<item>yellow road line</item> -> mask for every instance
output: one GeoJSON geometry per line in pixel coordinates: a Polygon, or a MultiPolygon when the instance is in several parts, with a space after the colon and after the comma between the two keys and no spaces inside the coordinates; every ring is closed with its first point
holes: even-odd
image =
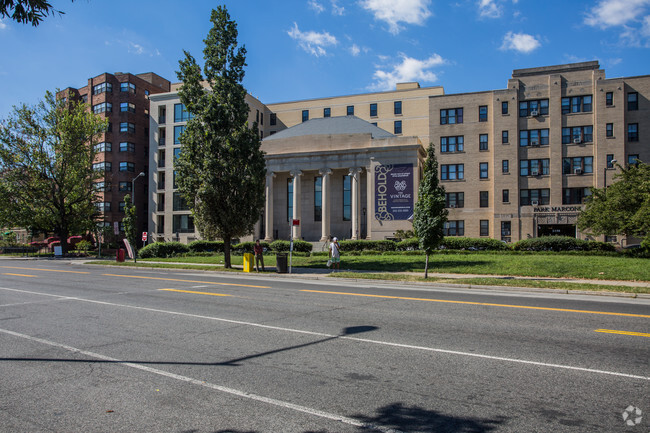
{"type": "Polygon", "coordinates": [[[604,329],[598,329],[594,331],[597,332],[602,333],[617,334],[635,336],[645,337],[650,338],[650,333],[631,332],[627,331],[612,330],[604,329]]]}
{"type": "Polygon", "coordinates": [[[3,273],[3,275],[17,276],[28,277],[32,277],[36,278],[36,276],[30,275],[21,274],[9,273],[3,273]]]}
{"type": "Polygon", "coordinates": [[[205,292],[194,291],[175,289],[159,289],[160,291],[164,291],[177,292],[184,293],[197,294],[215,296],[229,297],[233,295],[225,294],[224,294],[205,292]]]}
{"type": "Polygon", "coordinates": [[[329,294],[377,298],[433,302],[443,303],[460,304],[486,306],[537,310],[552,311],[567,312],[589,314],[620,316],[631,317],[650,318],[650,315],[607,312],[600,311],[580,310],[530,306],[505,304],[487,303],[464,301],[443,300],[439,299],[421,298],[404,297],[377,295],[339,292],[308,290],[300,290],[306,292],[329,294]]]}
{"type": "Polygon", "coordinates": [[[20,267],[4,266],[0,266],[0,268],[11,269],[18,269],[34,271],[56,272],[63,273],[72,273],[83,274],[87,274],[90,272],[72,271],[60,270],[56,270],[37,268],[20,267]]]}
{"type": "Polygon", "coordinates": [[[240,287],[263,288],[271,288],[268,286],[246,285],[245,284],[227,283],[217,282],[203,281],[176,279],[156,277],[136,276],[125,275],[111,274],[103,274],[101,275],[108,276],[128,278],[146,279],[167,281],[184,282],[205,284],[216,285],[236,286],[240,287]]]}

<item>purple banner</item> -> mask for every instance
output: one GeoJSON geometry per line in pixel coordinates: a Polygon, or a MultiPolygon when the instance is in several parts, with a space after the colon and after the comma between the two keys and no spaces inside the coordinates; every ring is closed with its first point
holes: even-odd
{"type": "Polygon", "coordinates": [[[394,165],[379,165],[375,167],[375,218],[380,221],[403,220],[412,220],[413,216],[413,193],[414,189],[413,180],[413,166],[410,164],[396,164],[394,165]]]}

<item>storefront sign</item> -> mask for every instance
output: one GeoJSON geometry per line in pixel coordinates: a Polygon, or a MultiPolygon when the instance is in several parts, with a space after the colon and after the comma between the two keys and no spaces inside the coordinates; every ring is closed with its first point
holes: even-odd
{"type": "Polygon", "coordinates": [[[413,181],[413,166],[410,164],[396,164],[394,165],[379,165],[375,167],[375,218],[380,221],[403,220],[411,220],[413,216],[413,210],[414,206],[413,201],[414,186],[413,181]]]}
{"type": "Polygon", "coordinates": [[[534,207],[533,211],[536,213],[562,212],[580,212],[583,208],[580,206],[556,206],[550,207],[534,207]]]}

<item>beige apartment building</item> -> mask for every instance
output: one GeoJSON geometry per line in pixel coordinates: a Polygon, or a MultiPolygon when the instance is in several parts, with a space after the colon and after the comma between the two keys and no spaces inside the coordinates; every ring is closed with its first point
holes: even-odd
{"type": "MultiPolygon", "coordinates": [[[[445,95],[442,87],[420,88],[417,83],[398,84],[394,91],[265,104],[249,95],[249,123],[257,122],[267,160],[266,204],[252,237],[270,240],[294,237],[316,242],[332,235],[344,239],[383,239],[393,237],[396,230],[410,228],[427,143],[434,142],[450,215],[445,230],[448,236],[490,237],[514,242],[522,238],[553,234],[587,237],[575,229],[576,218],[591,187],[601,187],[612,182],[618,167],[650,159],[647,131],[650,127],[650,76],[607,79],[596,61],[565,65],[515,70],[504,89],[445,95]],[[298,226],[289,225],[294,219],[301,220],[298,226]]],[[[174,189],[173,161],[180,148],[177,138],[189,116],[178,99],[176,84],[169,93],[151,95],[150,182],[151,186],[149,230],[155,239],[190,241],[198,238],[189,211],[174,189]]]]}

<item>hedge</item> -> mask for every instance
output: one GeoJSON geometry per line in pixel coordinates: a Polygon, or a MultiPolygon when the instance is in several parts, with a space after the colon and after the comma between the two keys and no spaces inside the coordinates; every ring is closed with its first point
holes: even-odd
{"type": "MultiPolygon", "coordinates": [[[[289,252],[290,246],[290,242],[285,240],[276,240],[270,244],[270,249],[275,252],[289,252]]],[[[294,240],[294,251],[308,253],[312,252],[313,245],[308,242],[300,240],[294,240]]]]}
{"type": "Polygon", "coordinates": [[[166,258],[181,254],[188,253],[190,250],[188,245],[178,242],[155,242],[144,247],[137,252],[140,258],[166,258]]]}
{"type": "Polygon", "coordinates": [[[615,247],[613,244],[596,241],[589,241],[578,239],[572,237],[556,236],[548,236],[521,240],[513,244],[513,249],[519,251],[601,251],[599,252],[615,251],[615,247]]]}
{"type": "MultiPolygon", "coordinates": [[[[256,242],[251,241],[249,242],[243,242],[232,246],[232,252],[236,254],[254,253],[254,247],[256,242]]],[[[271,249],[270,248],[270,244],[264,241],[260,241],[261,246],[267,250],[271,249]]]]}
{"type": "Polygon", "coordinates": [[[203,252],[224,252],[224,241],[213,241],[201,240],[197,240],[188,244],[189,251],[194,253],[203,252]]]}
{"type": "Polygon", "coordinates": [[[480,251],[491,250],[508,250],[509,246],[505,243],[497,239],[485,238],[452,237],[445,237],[440,247],[441,249],[464,250],[476,250],[480,251]]]}
{"type": "Polygon", "coordinates": [[[341,252],[364,251],[368,250],[387,251],[394,251],[396,248],[396,242],[389,240],[345,240],[339,242],[341,252]]]}

